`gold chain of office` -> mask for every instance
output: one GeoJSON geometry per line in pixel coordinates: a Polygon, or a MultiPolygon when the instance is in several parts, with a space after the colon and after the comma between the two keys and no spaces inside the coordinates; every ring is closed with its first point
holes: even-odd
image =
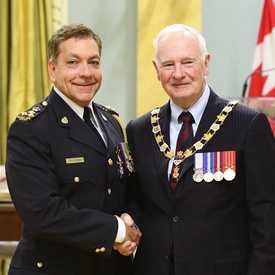
{"type": "MultiPolygon", "coordinates": [[[[197,150],[201,150],[220,128],[220,127],[224,122],[227,117],[234,107],[238,102],[236,101],[230,101],[222,110],[214,122],[200,140],[193,144],[191,148],[187,149],[183,152],[181,151],[177,152],[177,156],[180,160],[178,164],[182,162],[187,158],[193,155],[197,150]]],[[[172,159],[174,156],[174,151],[169,148],[168,144],[164,141],[164,137],[162,133],[161,128],[159,123],[160,117],[159,118],[160,107],[156,107],[155,109],[151,111],[151,119],[152,131],[154,135],[157,144],[160,150],[167,158],[172,159]]]]}

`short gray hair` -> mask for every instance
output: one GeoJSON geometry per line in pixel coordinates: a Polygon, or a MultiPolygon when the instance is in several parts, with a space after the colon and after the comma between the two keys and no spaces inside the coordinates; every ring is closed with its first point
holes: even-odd
{"type": "Polygon", "coordinates": [[[171,25],[170,25],[161,30],[157,37],[153,42],[154,48],[154,61],[157,61],[158,51],[158,45],[161,39],[168,34],[174,32],[189,32],[195,35],[198,39],[202,56],[204,58],[208,53],[206,46],[206,43],[204,38],[201,34],[200,32],[193,28],[185,25],[183,24],[173,24],[171,25]]]}

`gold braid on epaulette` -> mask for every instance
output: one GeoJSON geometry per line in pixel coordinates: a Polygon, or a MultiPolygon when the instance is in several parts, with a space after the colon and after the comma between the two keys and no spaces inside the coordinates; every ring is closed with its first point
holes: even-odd
{"type": "Polygon", "coordinates": [[[17,115],[16,120],[25,121],[31,121],[36,117],[42,112],[45,110],[49,103],[45,100],[41,101],[43,102],[38,103],[28,110],[20,113],[21,114],[17,115]]]}
{"type": "Polygon", "coordinates": [[[98,105],[100,106],[99,107],[108,112],[111,113],[112,116],[116,119],[119,124],[123,134],[124,140],[124,142],[128,143],[127,138],[126,129],[124,125],[124,124],[119,116],[119,115],[116,111],[116,110],[109,106],[98,105]]]}

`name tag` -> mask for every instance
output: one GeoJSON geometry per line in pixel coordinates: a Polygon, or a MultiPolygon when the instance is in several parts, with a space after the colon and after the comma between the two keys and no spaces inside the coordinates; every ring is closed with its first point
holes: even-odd
{"type": "Polygon", "coordinates": [[[66,164],[82,163],[84,162],[84,158],[82,157],[77,157],[75,158],[66,158],[65,161],[66,159],[66,164]]]}

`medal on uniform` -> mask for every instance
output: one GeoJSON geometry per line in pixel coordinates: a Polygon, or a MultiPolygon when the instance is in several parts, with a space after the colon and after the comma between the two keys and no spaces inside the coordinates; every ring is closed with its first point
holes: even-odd
{"type": "Polygon", "coordinates": [[[224,165],[225,169],[224,174],[224,179],[227,179],[225,180],[230,181],[234,179],[236,174],[235,170],[236,160],[236,152],[234,151],[225,151],[224,154],[224,165]]]}
{"type": "Polygon", "coordinates": [[[121,142],[118,146],[118,147],[121,152],[122,159],[126,168],[131,172],[133,172],[135,171],[133,159],[132,159],[129,148],[127,143],[123,142],[121,142]]]}
{"type": "Polygon", "coordinates": [[[172,178],[175,179],[173,180],[177,182],[179,177],[179,168],[180,167],[176,166],[174,168],[173,166],[172,178]]]}
{"type": "Polygon", "coordinates": [[[206,170],[205,174],[204,175],[204,179],[206,182],[210,182],[213,181],[214,178],[213,171],[214,164],[213,159],[213,152],[206,152],[208,153],[203,153],[203,157],[204,167],[206,170]]]}
{"type": "Polygon", "coordinates": [[[180,169],[179,165],[183,162],[184,158],[184,154],[181,150],[177,152],[174,158],[173,163],[171,176],[171,180],[174,182],[177,182],[179,178],[179,169],[180,169]]]}
{"type": "Polygon", "coordinates": [[[119,167],[118,172],[119,178],[122,178],[124,173],[124,168],[123,166],[124,162],[123,162],[121,149],[118,145],[117,149],[116,154],[117,152],[117,163],[119,167]]]}
{"type": "Polygon", "coordinates": [[[214,161],[215,165],[214,166],[215,170],[214,175],[214,180],[216,181],[220,181],[222,180],[224,176],[223,177],[222,167],[223,159],[222,155],[223,156],[222,152],[215,152],[214,155],[214,161]]]}
{"type": "Polygon", "coordinates": [[[194,156],[194,161],[195,165],[194,169],[193,180],[198,183],[202,182],[204,177],[203,174],[203,153],[196,153],[194,156]]]}
{"type": "MultiPolygon", "coordinates": [[[[164,136],[161,129],[160,122],[160,118],[159,114],[161,110],[161,107],[158,107],[151,111],[151,117],[150,117],[152,129],[156,143],[161,153],[170,160],[174,157],[172,170],[170,176],[172,181],[177,182],[179,178],[179,174],[180,164],[184,162],[186,158],[188,158],[193,155],[199,150],[202,150],[203,148],[212,138],[219,130],[223,124],[225,120],[238,102],[236,101],[230,101],[221,111],[214,122],[209,129],[201,138],[182,154],[181,158],[178,151],[175,157],[174,152],[168,145],[164,140],[164,136]]],[[[204,166],[202,165],[195,164],[193,178],[194,182],[200,182],[204,179],[208,182],[214,180],[219,181],[223,179],[223,173],[222,169],[218,169],[219,167],[215,170],[215,178],[214,175],[213,161],[214,157],[212,152],[212,160],[210,156],[210,162],[211,168],[204,173],[204,166]]]]}

